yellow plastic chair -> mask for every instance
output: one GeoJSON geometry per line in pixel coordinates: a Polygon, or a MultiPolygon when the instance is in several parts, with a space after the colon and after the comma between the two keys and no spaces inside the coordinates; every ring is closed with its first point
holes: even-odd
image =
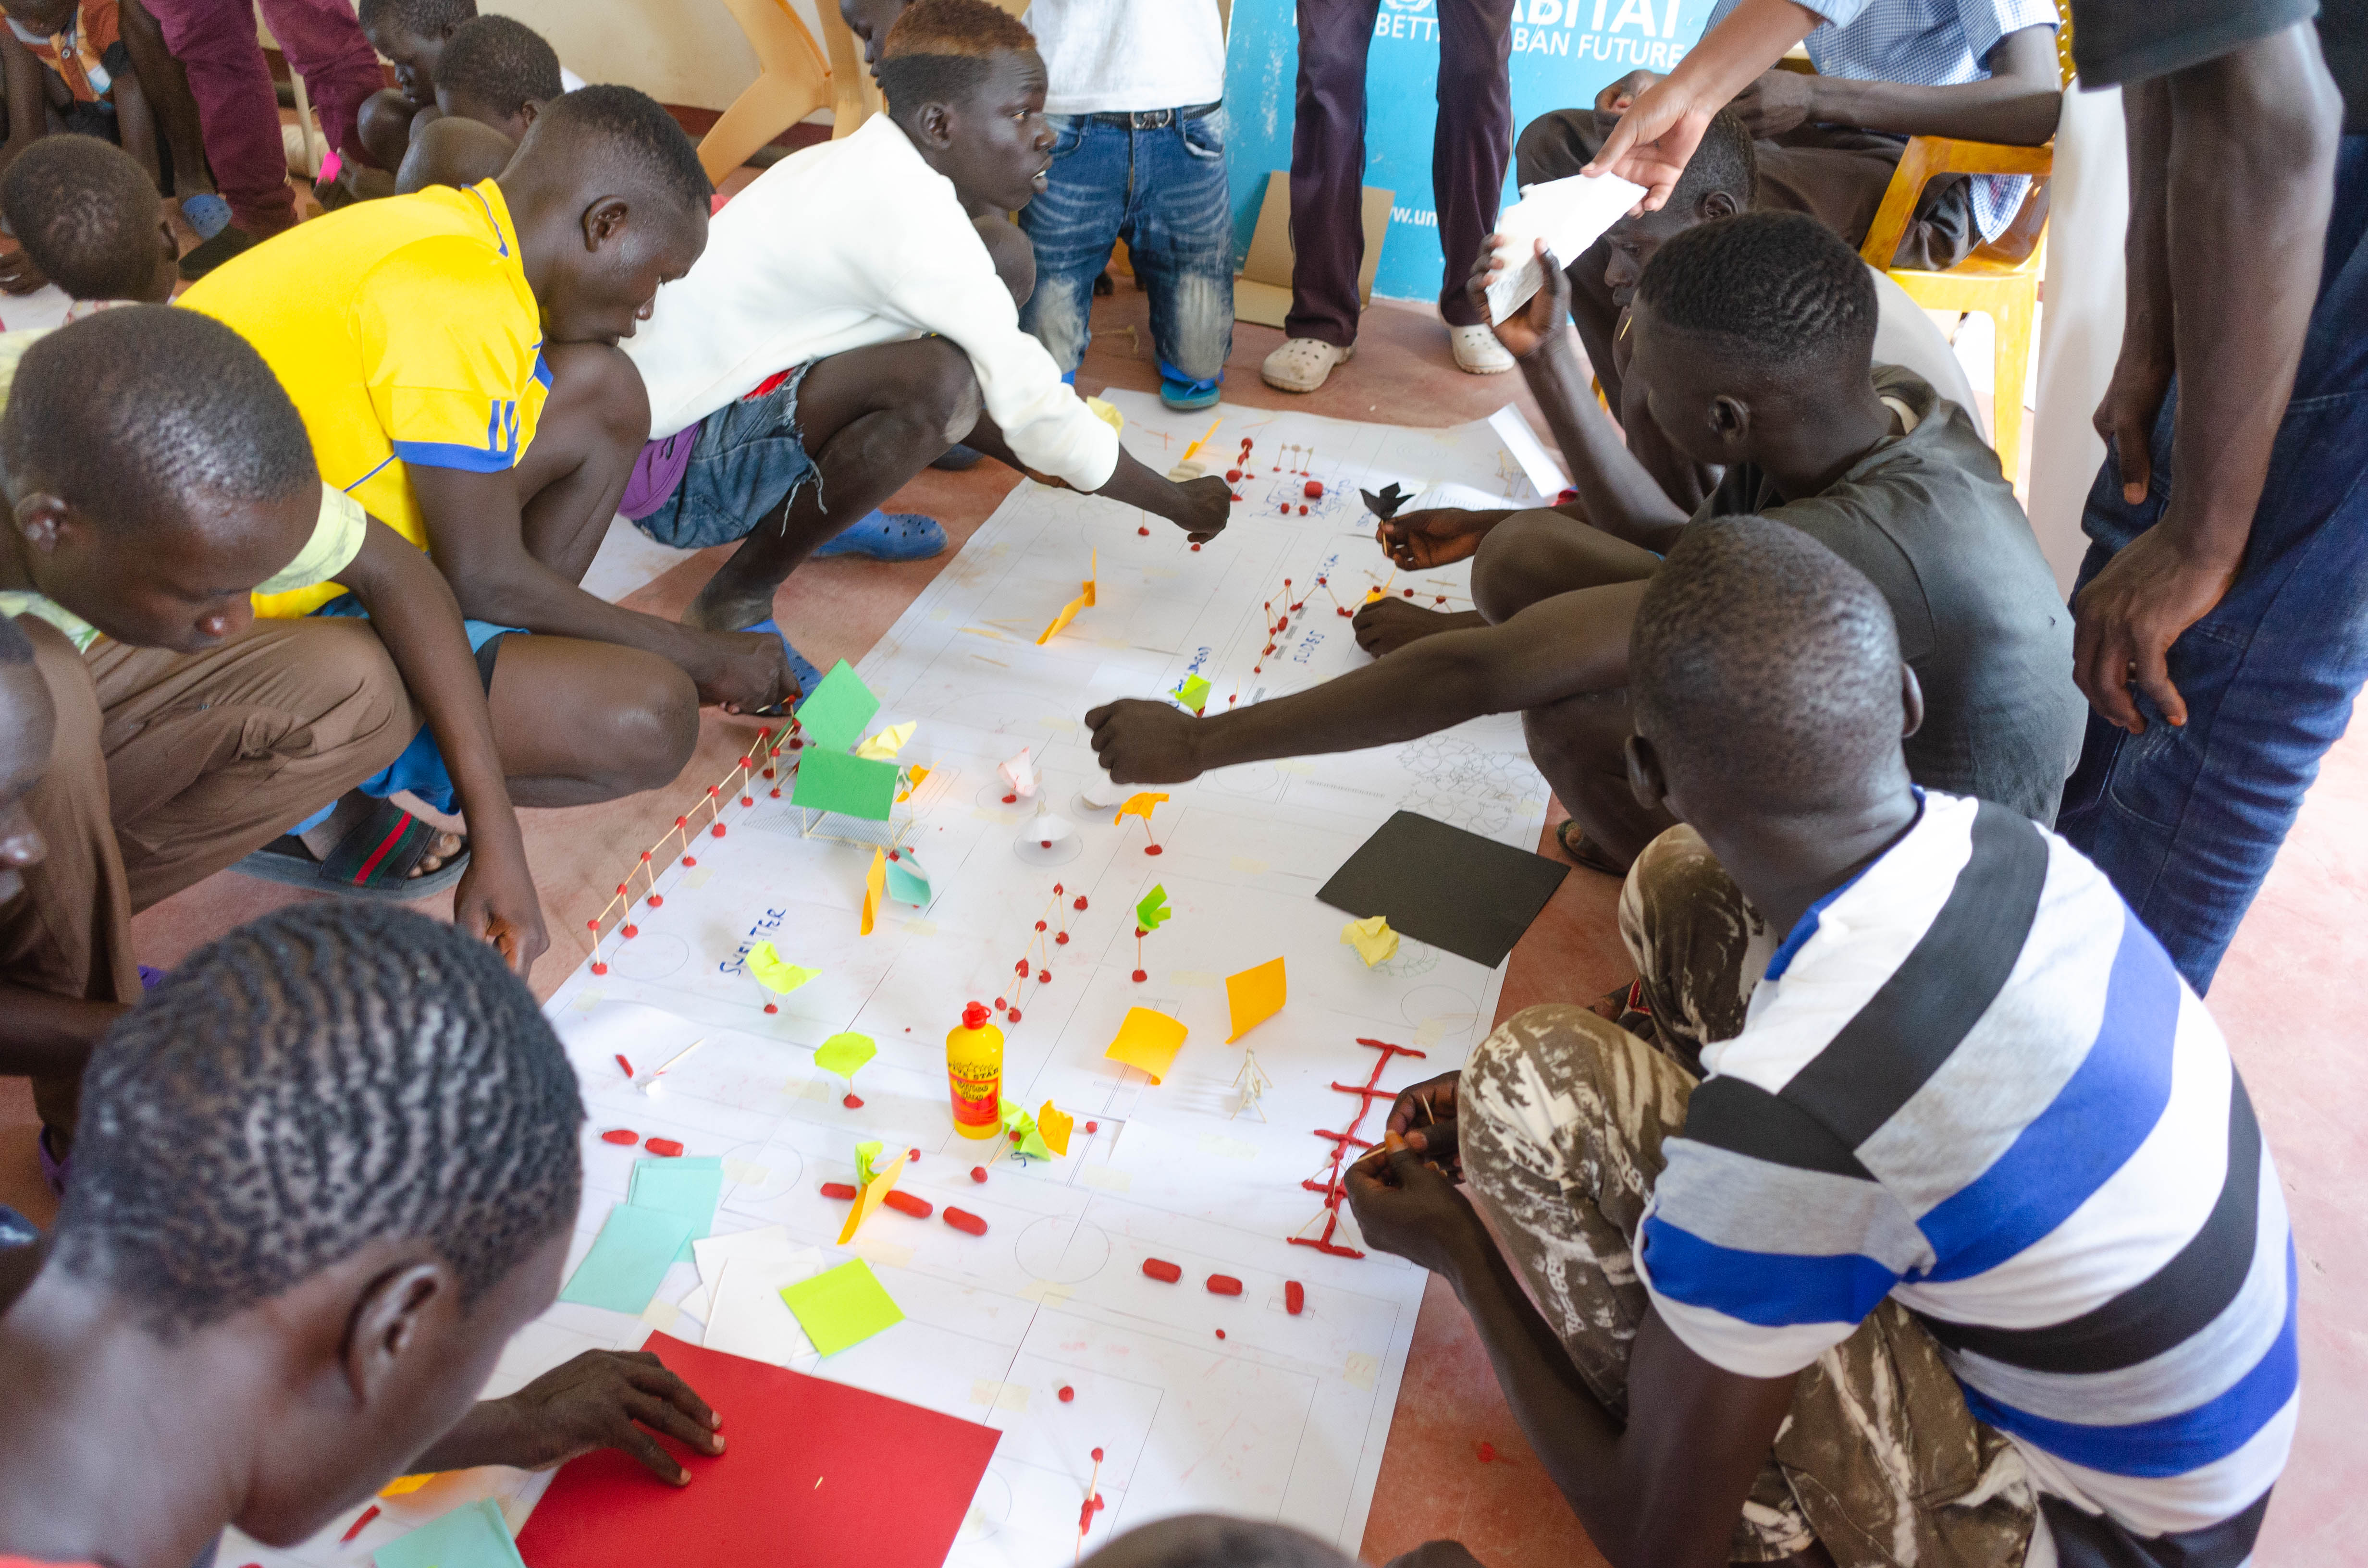
{"type": "MultiPolygon", "coordinates": [[[[1886,271],[1918,304],[1938,311],[1984,312],[1995,325],[1993,445],[2010,484],[2018,474],[2024,423],[2023,396],[2044,262],[2048,177],[2052,172],[2053,142],[2032,148],[1918,135],[1909,139],[1861,250],[1865,261],[1886,271]],[[2010,226],[1945,272],[1890,266],[1923,187],[1931,177],[1950,174],[2032,176],[2035,181],[2010,226]]],[[[2062,82],[2068,87],[2072,79],[2071,23],[2066,0],[2058,0],[2057,48],[2062,82]]]]}
{"type": "MultiPolygon", "coordinates": [[[[711,180],[719,183],[760,148],[820,108],[833,105],[834,73],[815,40],[787,0],[723,0],[748,40],[759,62],[759,75],[735,100],[700,142],[700,158],[711,180]]],[[[836,0],[821,0],[820,12],[837,24],[836,0]]]]}

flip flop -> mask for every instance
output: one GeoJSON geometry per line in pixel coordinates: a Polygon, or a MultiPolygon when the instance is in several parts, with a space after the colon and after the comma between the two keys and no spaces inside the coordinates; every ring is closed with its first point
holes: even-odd
{"type": "MultiPolygon", "coordinates": [[[[768,632],[780,640],[792,675],[800,685],[800,701],[814,691],[823,678],[823,674],[791,644],[786,635],[775,620],[769,619],[740,629],[749,632],[768,632]]],[[[759,718],[780,716],[787,710],[783,706],[777,705],[758,711],[759,718]]]]}
{"type": "Polygon", "coordinates": [[[1556,827],[1556,839],[1565,853],[1582,867],[1613,877],[1625,879],[1629,866],[1615,861],[1588,837],[1577,821],[1567,819],[1556,827]]]}
{"type": "Polygon", "coordinates": [[[884,513],[875,509],[812,552],[812,559],[855,555],[885,562],[901,562],[929,559],[944,551],[949,542],[944,528],[937,520],[916,513],[884,513]]]}
{"type": "Polygon", "coordinates": [[[232,212],[228,203],[218,194],[201,193],[182,199],[179,204],[180,210],[200,241],[211,240],[231,223],[232,212]]]}
{"type": "Polygon", "coordinates": [[[415,878],[407,873],[428,854],[439,829],[385,800],[378,800],[340,839],[325,858],[315,858],[299,836],[286,835],[243,858],[231,869],[257,879],[365,900],[407,902],[447,891],[458,881],[471,860],[466,846],[438,870],[415,878]]]}
{"type": "Polygon", "coordinates": [[[226,226],[182,256],[178,264],[179,274],[185,281],[197,281],[217,267],[242,254],[260,242],[244,230],[233,226],[226,226]]]}

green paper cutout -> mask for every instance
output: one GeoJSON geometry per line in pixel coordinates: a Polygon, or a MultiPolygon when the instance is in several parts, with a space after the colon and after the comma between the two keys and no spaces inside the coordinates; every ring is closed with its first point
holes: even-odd
{"type": "Polygon", "coordinates": [[[884,1145],[882,1141],[873,1140],[859,1143],[856,1150],[856,1158],[859,1189],[869,1186],[876,1177],[873,1163],[882,1152],[884,1145]]]}
{"type": "Polygon", "coordinates": [[[1210,681],[1196,674],[1184,682],[1175,695],[1185,709],[1196,714],[1203,710],[1212,688],[1210,681]]]}
{"type": "Polygon", "coordinates": [[[779,994],[786,994],[800,988],[819,974],[820,971],[791,964],[781,959],[774,944],[768,940],[756,943],[744,958],[744,965],[752,977],[767,990],[779,994]]]}
{"type": "Polygon", "coordinates": [[[1167,905],[1164,885],[1155,885],[1136,907],[1136,925],[1147,933],[1156,930],[1170,917],[1173,912],[1167,905]]]}
{"type": "Polygon", "coordinates": [[[525,1568],[497,1504],[490,1498],[480,1498],[406,1534],[376,1550],[372,1559],[378,1568],[525,1568]]]}
{"type": "Polygon", "coordinates": [[[904,1320],[904,1315],[863,1259],[859,1258],[780,1290],[781,1297],[820,1354],[827,1356],[869,1338],[904,1320]]]}
{"type": "Polygon", "coordinates": [[[843,751],[807,749],[803,752],[791,798],[793,805],[872,821],[887,821],[893,805],[898,770],[896,763],[856,757],[843,751]]]}
{"type": "Polygon", "coordinates": [[[887,885],[890,895],[899,901],[918,906],[926,906],[931,896],[930,885],[925,877],[907,868],[900,860],[891,860],[886,867],[887,885]]]}
{"type": "Polygon", "coordinates": [[[815,1051],[814,1060],[816,1066],[848,1080],[851,1085],[856,1073],[877,1054],[877,1046],[871,1038],[858,1033],[843,1032],[830,1037],[815,1051]]]}
{"type": "Polygon", "coordinates": [[[830,752],[842,752],[855,744],[881,704],[847,662],[841,660],[794,710],[811,745],[830,752]]]}
{"type": "Polygon", "coordinates": [[[1050,1160],[1053,1152],[1045,1146],[1043,1134],[1036,1131],[1036,1119],[1006,1099],[1001,1106],[1004,1131],[1011,1135],[1012,1147],[1033,1160],[1050,1160]]]}
{"type": "Polygon", "coordinates": [[[721,1156],[646,1159],[634,1163],[627,1202],[633,1207],[678,1215],[691,1221],[693,1230],[679,1250],[677,1261],[691,1261],[695,1257],[689,1241],[709,1237],[723,1183],[721,1156]]]}
{"type": "Polygon", "coordinates": [[[682,1214],[626,1203],[612,1208],[595,1243],[560,1294],[560,1300],[638,1315],[645,1309],[677,1255],[689,1245],[693,1221],[682,1214]]]}

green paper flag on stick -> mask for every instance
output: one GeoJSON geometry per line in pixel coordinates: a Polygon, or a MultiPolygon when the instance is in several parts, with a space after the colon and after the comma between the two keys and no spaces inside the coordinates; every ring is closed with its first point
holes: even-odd
{"type": "Polygon", "coordinates": [[[1145,933],[1156,930],[1171,916],[1172,911],[1168,905],[1163,885],[1155,885],[1136,906],[1136,923],[1145,933]]]}
{"type": "Polygon", "coordinates": [[[808,747],[803,754],[791,799],[793,805],[872,821],[887,821],[894,802],[898,769],[895,762],[858,757],[843,752],[808,747]]]}
{"type": "Polygon", "coordinates": [[[869,1186],[875,1176],[873,1163],[882,1152],[884,1145],[882,1141],[874,1140],[860,1142],[855,1149],[859,1187],[869,1186]]]}
{"type": "Polygon", "coordinates": [[[851,1085],[856,1073],[876,1055],[876,1044],[871,1038],[858,1033],[843,1032],[829,1037],[815,1051],[814,1060],[817,1066],[848,1080],[851,1085]]]}
{"type": "Polygon", "coordinates": [[[1187,679],[1179,687],[1175,695],[1185,709],[1196,714],[1203,711],[1212,688],[1209,681],[1201,676],[1195,675],[1187,679]]]}
{"type": "Polygon", "coordinates": [[[766,989],[776,994],[785,994],[799,989],[819,974],[819,971],[791,964],[781,959],[773,942],[762,941],[751,947],[744,960],[747,972],[766,989]]]}
{"type": "Polygon", "coordinates": [[[811,743],[827,751],[842,751],[855,744],[881,704],[851,667],[842,659],[796,709],[795,715],[811,743]]]}
{"type": "Polygon", "coordinates": [[[1005,1132],[1013,1139],[1016,1152],[1034,1158],[1050,1159],[1053,1156],[1042,1139],[1036,1119],[1013,1102],[1004,1098],[999,1104],[1001,1124],[1005,1132]]]}

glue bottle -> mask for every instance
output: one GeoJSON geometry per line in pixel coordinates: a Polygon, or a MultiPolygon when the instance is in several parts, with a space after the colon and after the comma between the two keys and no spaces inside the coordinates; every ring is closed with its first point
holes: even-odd
{"type": "Polygon", "coordinates": [[[990,1139],[1001,1132],[1000,1093],[1004,1042],[1004,1033],[990,1021],[993,1013],[985,1005],[973,1001],[965,1005],[962,1025],[946,1036],[946,1054],[954,1123],[959,1134],[975,1140],[990,1139]]]}

